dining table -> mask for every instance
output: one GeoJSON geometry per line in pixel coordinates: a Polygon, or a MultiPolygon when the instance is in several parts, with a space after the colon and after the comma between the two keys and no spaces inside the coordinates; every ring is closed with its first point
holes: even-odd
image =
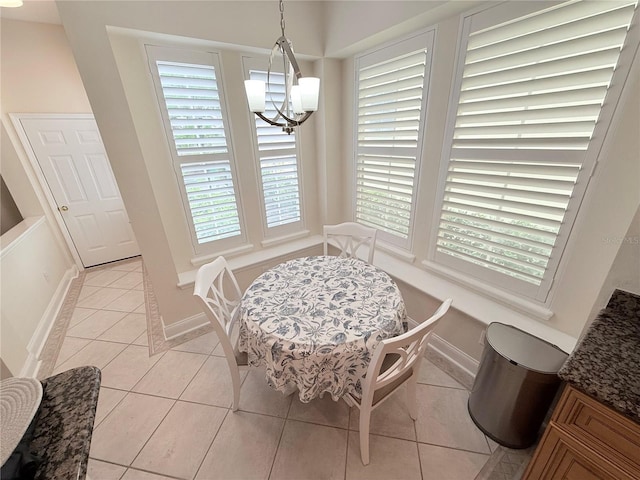
{"type": "Polygon", "coordinates": [[[306,403],[327,393],[336,401],[349,392],[361,393],[361,382],[365,375],[375,347],[383,340],[404,333],[407,328],[406,308],[399,288],[387,273],[375,266],[359,259],[334,256],[308,256],[287,261],[267,270],[253,281],[242,296],[239,308],[239,350],[247,353],[249,366],[266,368],[266,382],[273,388],[286,394],[292,394],[297,388],[300,401],[306,403]]]}

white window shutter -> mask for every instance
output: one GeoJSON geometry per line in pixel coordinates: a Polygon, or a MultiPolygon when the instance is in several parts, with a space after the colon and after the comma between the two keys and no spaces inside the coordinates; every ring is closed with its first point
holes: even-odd
{"type": "Polygon", "coordinates": [[[242,232],[232,165],[232,153],[227,139],[223,97],[216,74],[215,54],[178,51],[157,47],[147,46],[152,73],[156,86],[166,129],[170,139],[173,161],[182,182],[181,187],[196,249],[206,243],[241,236],[242,232]]]}
{"type": "Polygon", "coordinates": [[[193,65],[162,61],[156,61],[164,100],[173,134],[173,138],[178,156],[224,153],[228,151],[225,137],[220,100],[214,67],[209,65],[193,65]]]}
{"type": "MultiPolygon", "coordinates": [[[[296,131],[288,134],[279,127],[270,125],[255,115],[256,137],[267,229],[290,224],[301,221],[300,195],[298,165],[296,141],[296,131]]],[[[280,107],[284,99],[285,93],[284,74],[271,71],[267,93],[266,110],[263,114],[268,118],[273,118],[277,113],[270,98],[280,107]]],[[[249,70],[249,79],[267,81],[267,72],[256,70],[249,70]]]]}
{"type": "Polygon", "coordinates": [[[222,239],[240,234],[240,226],[230,165],[227,160],[196,163],[186,163],[181,165],[181,169],[195,231],[199,243],[222,239]]]}
{"type": "MultiPolygon", "coordinates": [[[[548,292],[566,237],[560,230],[569,231],[566,213],[571,205],[579,206],[580,199],[575,198],[575,185],[584,174],[585,160],[620,54],[635,8],[635,2],[591,2],[571,1],[474,31],[475,18],[468,18],[469,33],[466,39],[454,124],[450,129],[450,141],[435,250],[435,261],[469,272],[517,292],[543,300],[548,292]]],[[[477,24],[486,25],[493,13],[489,10],[476,15],[484,17],[477,24]]]]}
{"type": "Polygon", "coordinates": [[[410,245],[413,216],[418,159],[420,155],[424,128],[424,106],[426,102],[432,39],[431,34],[423,34],[402,44],[389,47],[389,54],[383,49],[357,58],[357,135],[355,149],[356,154],[355,219],[360,223],[377,228],[381,233],[381,238],[406,248],[410,245]]]}

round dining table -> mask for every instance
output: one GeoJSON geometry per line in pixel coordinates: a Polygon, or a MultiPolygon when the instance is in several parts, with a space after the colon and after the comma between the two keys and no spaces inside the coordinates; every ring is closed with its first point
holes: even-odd
{"type": "Polygon", "coordinates": [[[381,340],[399,335],[406,330],[406,309],[398,286],[384,271],[362,260],[332,256],[312,256],[287,261],[266,271],[255,280],[244,293],[239,310],[240,333],[239,350],[247,352],[249,366],[266,367],[266,380],[271,387],[288,395],[297,389],[302,402],[308,402],[327,393],[336,401],[348,392],[361,393],[361,380],[365,375],[374,349],[381,340]]]}

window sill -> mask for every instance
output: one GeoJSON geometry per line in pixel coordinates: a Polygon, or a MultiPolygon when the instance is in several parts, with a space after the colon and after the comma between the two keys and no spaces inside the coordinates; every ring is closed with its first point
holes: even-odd
{"type": "MultiPolygon", "coordinates": [[[[575,347],[577,339],[552,327],[544,322],[542,318],[549,318],[553,313],[549,310],[510,295],[504,295],[501,299],[490,298],[486,292],[481,293],[471,288],[444,276],[441,272],[429,271],[414,265],[400,261],[387,253],[377,250],[374,263],[399,281],[406,283],[426,294],[441,301],[450,297],[454,299],[453,307],[486,325],[496,321],[511,325],[555,345],[566,352],[571,352],[575,347]]],[[[425,267],[429,266],[428,262],[422,262],[425,267]]]]}
{"type": "Polygon", "coordinates": [[[191,264],[195,266],[200,266],[204,264],[213,260],[219,256],[230,257],[241,255],[245,253],[252,251],[254,247],[252,244],[244,245],[243,246],[218,252],[214,254],[211,254],[195,257],[191,259],[191,264]]]}
{"type": "Polygon", "coordinates": [[[262,248],[269,248],[277,245],[286,243],[303,238],[308,237],[310,233],[309,230],[305,230],[298,232],[281,236],[279,237],[265,239],[261,243],[262,248]]]}
{"type": "Polygon", "coordinates": [[[376,255],[378,251],[382,251],[390,255],[410,264],[415,261],[416,256],[408,251],[392,245],[383,241],[377,240],[376,243],[376,255]]]}
{"type": "MultiPolygon", "coordinates": [[[[385,271],[397,280],[403,282],[436,299],[443,300],[450,297],[454,299],[453,307],[486,325],[496,321],[511,325],[553,344],[566,352],[572,352],[578,339],[553,328],[540,319],[550,318],[552,311],[509,295],[502,295],[500,299],[490,297],[491,292],[480,292],[481,288],[474,289],[470,286],[465,286],[444,274],[439,268],[431,268],[430,262],[422,262],[423,266],[429,270],[413,265],[404,256],[397,256],[377,247],[374,258],[374,264],[385,271]]],[[[235,271],[251,267],[302,250],[323,245],[323,235],[314,235],[305,238],[286,242],[266,249],[234,257],[228,260],[230,267],[235,271]]],[[[197,269],[179,274],[178,287],[184,289],[192,287],[197,269]]]]}
{"type": "MultiPolygon", "coordinates": [[[[259,251],[253,252],[227,259],[230,268],[235,271],[254,266],[294,252],[317,246],[323,244],[323,237],[320,235],[315,235],[291,241],[267,248],[259,251]]],[[[177,286],[182,289],[185,289],[193,286],[197,269],[178,274],[178,281],[177,286]]],[[[224,251],[218,254],[210,256],[211,261],[221,255],[225,256],[224,251]]]]}
{"type": "Polygon", "coordinates": [[[483,284],[451,269],[430,261],[422,261],[421,264],[428,270],[438,275],[477,291],[481,294],[492,298],[499,302],[505,303],[511,308],[516,309],[527,315],[532,316],[540,320],[546,321],[550,320],[554,313],[551,310],[540,305],[486,284],[483,284]]]}

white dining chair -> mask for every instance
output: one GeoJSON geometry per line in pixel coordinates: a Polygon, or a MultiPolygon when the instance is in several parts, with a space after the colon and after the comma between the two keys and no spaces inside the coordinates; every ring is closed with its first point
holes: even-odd
{"type": "Polygon", "coordinates": [[[353,222],[347,222],[335,225],[326,225],[323,227],[324,243],[324,255],[328,255],[328,243],[329,239],[336,243],[340,251],[339,257],[357,258],[357,250],[364,246],[368,246],[368,262],[373,264],[373,259],[375,248],[377,229],[370,227],[366,227],[360,224],[353,222]]]}
{"type": "Polygon", "coordinates": [[[232,341],[234,329],[237,323],[237,312],[242,294],[235,277],[224,257],[220,256],[213,261],[200,267],[196,273],[194,293],[214,328],[225,355],[231,375],[233,388],[233,411],[238,410],[241,383],[239,368],[248,366],[247,353],[239,352],[237,346],[237,341],[232,341]]]}
{"type": "Polygon", "coordinates": [[[369,434],[371,413],[403,384],[407,384],[407,405],[410,416],[414,421],[417,417],[416,390],[417,381],[420,365],[427,343],[428,338],[435,326],[448,310],[452,302],[450,298],[445,300],[431,317],[409,331],[401,335],[381,341],[376,347],[365,377],[362,383],[362,396],[350,392],[342,398],[348,405],[357,407],[360,411],[359,429],[361,460],[364,465],[369,465],[369,434]]]}

